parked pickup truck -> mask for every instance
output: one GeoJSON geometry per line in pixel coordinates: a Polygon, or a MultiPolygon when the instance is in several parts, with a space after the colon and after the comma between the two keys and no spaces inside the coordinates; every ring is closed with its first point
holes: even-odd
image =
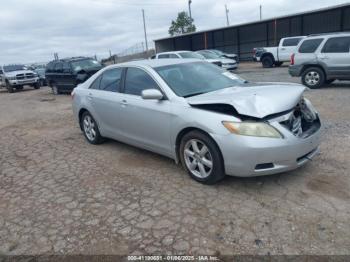
{"type": "Polygon", "coordinates": [[[7,89],[9,93],[13,93],[14,89],[19,90],[23,89],[23,85],[28,85],[32,86],[36,89],[39,89],[40,87],[39,77],[38,77],[37,73],[27,69],[24,65],[7,65],[0,67],[0,90],[1,88],[5,88],[7,89]]]}
{"type": "Polygon", "coordinates": [[[295,52],[297,46],[301,40],[305,38],[305,36],[299,36],[293,37],[282,38],[279,43],[278,47],[266,47],[254,48],[253,53],[253,57],[254,61],[261,62],[264,68],[269,68],[275,66],[277,67],[282,65],[284,61],[285,62],[289,62],[292,54],[295,52]]]}

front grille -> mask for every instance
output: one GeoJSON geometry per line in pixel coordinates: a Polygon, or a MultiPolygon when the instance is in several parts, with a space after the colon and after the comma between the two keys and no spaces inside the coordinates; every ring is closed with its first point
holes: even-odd
{"type": "Polygon", "coordinates": [[[32,73],[26,73],[25,76],[28,80],[29,79],[34,78],[34,74],[32,73]]]}
{"type": "Polygon", "coordinates": [[[32,79],[36,76],[32,73],[28,73],[24,74],[17,74],[16,77],[17,80],[21,80],[32,79]]]}
{"type": "Polygon", "coordinates": [[[19,80],[23,80],[25,77],[25,75],[23,74],[18,74],[17,76],[16,74],[16,79],[19,80]]]}

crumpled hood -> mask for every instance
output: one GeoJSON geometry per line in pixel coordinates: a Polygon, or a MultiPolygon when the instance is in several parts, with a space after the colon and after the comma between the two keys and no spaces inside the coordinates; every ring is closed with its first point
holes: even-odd
{"type": "Polygon", "coordinates": [[[9,77],[13,77],[17,75],[18,74],[34,73],[33,71],[29,70],[17,70],[19,71],[5,72],[5,75],[9,77]]]}
{"type": "Polygon", "coordinates": [[[227,88],[197,96],[186,98],[190,105],[221,104],[227,104],[232,105],[239,114],[259,118],[263,118],[269,115],[283,112],[291,109],[297,105],[300,100],[305,89],[303,85],[284,83],[250,83],[245,85],[229,88],[227,88]]]}

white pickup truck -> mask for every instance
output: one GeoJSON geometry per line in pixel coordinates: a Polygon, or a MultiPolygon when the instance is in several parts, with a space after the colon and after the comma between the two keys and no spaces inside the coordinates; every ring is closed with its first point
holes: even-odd
{"type": "Polygon", "coordinates": [[[282,38],[279,43],[278,47],[270,47],[254,48],[253,53],[253,57],[254,61],[261,62],[263,67],[268,68],[272,67],[275,65],[276,67],[280,66],[285,62],[289,62],[292,54],[295,52],[297,46],[302,39],[307,36],[297,36],[295,37],[290,37],[282,38]]]}
{"type": "Polygon", "coordinates": [[[1,67],[0,68],[0,90],[1,88],[5,88],[7,89],[9,93],[13,93],[14,89],[19,90],[23,89],[23,85],[28,85],[32,86],[36,89],[40,89],[40,83],[39,79],[38,74],[32,71],[27,69],[24,65],[5,65],[1,67]]]}

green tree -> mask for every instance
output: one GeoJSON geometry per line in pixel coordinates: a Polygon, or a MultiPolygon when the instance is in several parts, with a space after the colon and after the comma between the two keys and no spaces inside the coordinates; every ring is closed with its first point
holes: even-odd
{"type": "Polygon", "coordinates": [[[169,33],[171,36],[178,35],[186,33],[195,32],[196,30],[196,28],[194,24],[193,25],[194,20],[187,14],[188,13],[184,11],[179,13],[178,12],[178,16],[176,20],[171,22],[171,25],[169,29],[169,33]]]}

